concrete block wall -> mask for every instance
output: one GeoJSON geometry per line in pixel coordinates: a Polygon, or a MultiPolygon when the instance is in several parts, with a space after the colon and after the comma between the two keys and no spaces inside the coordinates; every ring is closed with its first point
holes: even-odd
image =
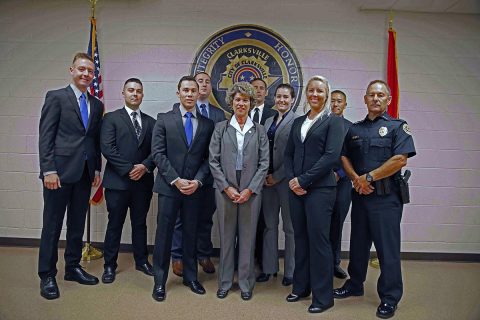
{"type": "MultiPolygon", "coordinates": [[[[355,121],[364,117],[367,112],[362,98],[369,80],[385,77],[388,12],[362,11],[347,1],[322,0],[278,1],[243,1],[241,6],[232,0],[174,1],[153,1],[103,0],[98,3],[96,16],[107,112],[122,106],[121,86],[126,78],[134,76],[144,81],[145,97],[142,110],[155,117],[158,112],[169,110],[176,99],[176,83],[181,76],[188,73],[196,51],[210,35],[231,25],[250,23],[265,26],[282,35],[298,55],[305,79],[316,74],[327,76],[334,88],[344,89],[348,96],[347,118],[355,121]]],[[[411,183],[412,203],[405,207],[402,227],[402,251],[429,252],[480,253],[480,127],[476,125],[480,120],[480,18],[476,15],[426,14],[397,12],[394,18],[397,39],[400,86],[400,116],[409,122],[415,141],[418,155],[410,160],[408,166],[413,172],[411,183]]],[[[42,190],[38,174],[38,124],[41,107],[47,90],[66,86],[69,81],[68,67],[75,52],[85,50],[88,44],[90,10],[88,2],[61,0],[19,0],[0,2],[0,165],[0,237],[39,238],[42,224],[42,190]]],[[[103,241],[108,213],[104,204],[92,208],[92,241],[103,241]]],[[[148,219],[149,243],[153,245],[157,203],[154,197],[148,219]]],[[[347,216],[342,248],[348,250],[350,223],[347,216]]],[[[121,242],[130,243],[130,226],[127,218],[121,242]]],[[[212,237],[218,247],[218,236],[216,228],[212,237]]]]}

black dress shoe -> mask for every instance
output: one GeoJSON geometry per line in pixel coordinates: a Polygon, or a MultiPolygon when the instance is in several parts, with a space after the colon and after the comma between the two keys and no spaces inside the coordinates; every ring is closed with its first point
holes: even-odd
{"type": "Polygon", "coordinates": [[[102,282],[106,284],[111,283],[115,281],[116,273],[114,268],[110,266],[108,266],[104,268],[104,272],[102,275],[102,282]]]}
{"type": "Polygon", "coordinates": [[[339,265],[338,265],[334,267],[334,276],[337,278],[342,279],[346,279],[348,275],[347,274],[339,265]]]}
{"type": "Polygon", "coordinates": [[[305,294],[299,295],[292,293],[291,293],[286,297],[286,301],[289,302],[296,302],[300,300],[301,298],[305,298],[309,296],[309,294],[305,294]]]}
{"type": "Polygon", "coordinates": [[[153,269],[152,265],[148,262],[144,263],[146,264],[140,265],[136,265],[136,270],[140,271],[149,276],[154,276],[153,269]]]}
{"type": "Polygon", "coordinates": [[[393,305],[386,303],[381,303],[378,307],[377,309],[376,316],[383,319],[387,319],[393,317],[397,308],[397,305],[393,305]]]}
{"type": "Polygon", "coordinates": [[[242,290],[241,294],[241,298],[246,301],[251,299],[253,295],[251,291],[243,292],[242,290]]]}
{"type": "Polygon", "coordinates": [[[153,299],[160,302],[165,300],[166,296],[166,289],[164,285],[155,285],[153,291],[152,295],[153,299]]]}
{"type": "Polygon", "coordinates": [[[92,275],[91,275],[85,271],[80,267],[76,267],[72,269],[70,269],[65,271],[64,280],[69,281],[73,281],[86,285],[95,285],[99,282],[98,278],[92,275]]]}
{"type": "Polygon", "coordinates": [[[229,290],[218,289],[216,295],[219,299],[223,299],[226,298],[229,292],[229,290]]]}
{"type": "Polygon", "coordinates": [[[325,307],[321,307],[312,305],[309,306],[308,311],[310,313],[321,313],[331,308],[334,304],[333,303],[330,305],[325,307]]]}
{"type": "Polygon", "coordinates": [[[351,296],[363,296],[364,294],[364,293],[363,289],[359,291],[352,291],[344,287],[338,288],[333,290],[333,294],[334,298],[341,299],[347,298],[351,296]]]}
{"type": "Polygon", "coordinates": [[[183,284],[191,289],[191,291],[197,294],[202,295],[206,293],[206,292],[203,286],[196,280],[188,282],[189,281],[183,281],[183,284]]]}
{"type": "Polygon", "coordinates": [[[288,277],[283,277],[282,281],[282,285],[284,286],[288,286],[292,285],[293,281],[293,279],[288,277]]]}
{"type": "Polygon", "coordinates": [[[270,278],[270,274],[262,273],[256,278],[256,282],[267,282],[270,278]]]}
{"type": "Polygon", "coordinates": [[[41,279],[40,286],[40,292],[41,296],[48,300],[51,300],[59,298],[60,292],[59,294],[59,289],[57,285],[55,277],[50,276],[43,279],[41,279]]]}

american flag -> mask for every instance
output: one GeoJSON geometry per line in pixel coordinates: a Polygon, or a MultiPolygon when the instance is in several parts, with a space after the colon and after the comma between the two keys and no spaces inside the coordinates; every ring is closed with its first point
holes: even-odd
{"type": "Polygon", "coordinates": [[[91,17],[91,22],[90,39],[88,49],[88,54],[93,58],[95,66],[95,75],[91,85],[90,86],[90,94],[96,97],[103,102],[103,88],[100,64],[100,59],[98,45],[96,30],[96,19],[91,17]]]}
{"type": "MultiPolygon", "coordinates": [[[[94,78],[90,87],[90,94],[94,96],[103,102],[103,88],[100,64],[100,59],[98,45],[96,29],[96,19],[92,17],[91,22],[90,37],[88,49],[88,54],[93,58],[95,66],[95,73],[94,78]]],[[[93,196],[90,201],[91,204],[96,205],[101,203],[103,199],[103,183],[98,188],[93,196]]]]}

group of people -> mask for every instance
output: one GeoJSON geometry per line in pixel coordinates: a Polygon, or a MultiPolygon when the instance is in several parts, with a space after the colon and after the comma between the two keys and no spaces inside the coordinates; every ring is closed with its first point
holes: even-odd
{"type": "Polygon", "coordinates": [[[279,84],[274,91],[274,108],[264,105],[268,89],[264,79],[235,83],[226,93],[226,104],[234,111],[228,121],[223,111],[208,102],[212,87],[208,73],[182,77],[177,86],[178,103],[168,112],[158,114],[157,121],[140,110],[143,97],[143,84],[137,77],[126,80],[123,87],[124,106],[103,116],[103,104],[86,92],[94,76],[94,62],[87,54],[77,53],[69,70],[73,81],[65,88],[48,92],[41,112],[39,135],[40,176],[44,186],[43,226],[39,255],[40,294],[47,299],[56,299],[60,295],[56,280],[59,236],[66,210],[67,224],[64,279],[93,286],[100,281],[80,267],[83,231],[91,187],[100,185],[101,153],[107,161],[103,178],[108,215],[108,222],[104,244],[104,263],[103,284],[115,281],[122,228],[129,209],[132,228],[132,245],[136,269],[154,277],[153,298],[158,301],[166,300],[166,284],[171,261],[174,274],[183,277],[183,284],[196,294],[206,294],[197,277],[199,263],[207,274],[217,271],[210,258],[212,254],[211,232],[213,212],[217,211],[220,241],[217,297],[224,300],[232,287],[236,269],[242,300],[251,300],[256,282],[266,282],[279,271],[278,252],[278,226],[281,213],[285,235],[284,286],[294,285],[286,301],[294,302],[312,295],[309,313],[320,313],[332,307],[336,299],[362,295],[372,241],[377,249],[381,272],[377,287],[381,302],[377,310],[377,317],[386,318],[393,316],[402,295],[402,281],[400,263],[400,223],[404,200],[400,191],[401,169],[416,150],[406,121],[389,117],[385,111],[392,100],[388,85],[379,79],[369,83],[364,98],[368,113],[364,119],[353,124],[342,117],[347,104],[345,92],[332,90],[326,77],[315,76],[308,80],[305,89],[305,115],[299,116],[291,109],[297,95],[290,84],[279,84]],[[348,276],[339,266],[342,227],[352,199],[349,278],[341,288],[333,289],[333,276],[344,279],[348,276]],[[158,193],[158,214],[152,265],[148,262],[146,218],[153,193],[158,193]],[[255,253],[262,273],[255,275],[255,253]]]}

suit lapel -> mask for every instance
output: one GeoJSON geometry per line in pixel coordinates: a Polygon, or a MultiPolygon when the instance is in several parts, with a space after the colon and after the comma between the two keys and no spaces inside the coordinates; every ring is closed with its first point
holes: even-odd
{"type": "Polygon", "coordinates": [[[317,120],[310,128],[307,133],[305,138],[304,142],[307,140],[314,130],[315,130],[325,122],[330,117],[328,116],[327,116],[322,119],[317,120]]]}
{"type": "MultiPolygon", "coordinates": [[[[279,134],[284,130],[291,121],[293,121],[293,113],[289,112],[286,116],[281,122],[278,128],[277,129],[277,133],[279,134]]],[[[274,136],[277,137],[277,134],[274,136]]]]}
{"type": "Polygon", "coordinates": [[[236,129],[228,123],[227,125],[226,132],[231,141],[232,141],[231,144],[234,145],[236,151],[238,151],[238,147],[236,135],[236,129]]]}
{"type": "Polygon", "coordinates": [[[125,108],[122,108],[121,112],[120,114],[122,119],[125,123],[128,129],[135,139],[136,141],[137,139],[137,138],[135,130],[129,114],[128,113],[125,108]]]}
{"type": "MultiPolygon", "coordinates": [[[[141,115],[142,123],[141,129],[142,128],[141,134],[138,140],[138,144],[141,145],[146,135],[147,127],[149,123],[148,120],[147,116],[142,112],[140,110],[141,115]]],[[[133,125],[132,126],[133,128],[133,125]]]]}
{"type": "Polygon", "coordinates": [[[188,148],[188,144],[187,141],[181,113],[179,108],[174,108],[173,111],[173,115],[174,121],[176,125],[180,135],[182,138],[186,147],[188,148]]]}
{"type": "Polygon", "coordinates": [[[77,99],[73,90],[70,86],[67,86],[66,89],[67,95],[72,105],[72,106],[76,113],[80,122],[82,127],[84,128],[82,117],[81,117],[79,105],[77,99]]]}
{"type": "Polygon", "coordinates": [[[197,141],[197,136],[198,138],[201,134],[201,130],[202,131],[204,127],[204,122],[202,117],[202,120],[200,114],[197,109],[197,127],[195,133],[194,137],[193,135],[191,146],[197,141]]]}
{"type": "Polygon", "coordinates": [[[255,132],[256,128],[255,124],[253,127],[248,130],[245,134],[244,139],[243,149],[244,151],[248,144],[255,132]]]}
{"type": "Polygon", "coordinates": [[[302,141],[301,136],[301,129],[302,125],[305,120],[307,116],[308,115],[305,115],[300,117],[301,120],[298,121],[296,127],[292,128],[292,131],[300,142],[302,141]]]}

